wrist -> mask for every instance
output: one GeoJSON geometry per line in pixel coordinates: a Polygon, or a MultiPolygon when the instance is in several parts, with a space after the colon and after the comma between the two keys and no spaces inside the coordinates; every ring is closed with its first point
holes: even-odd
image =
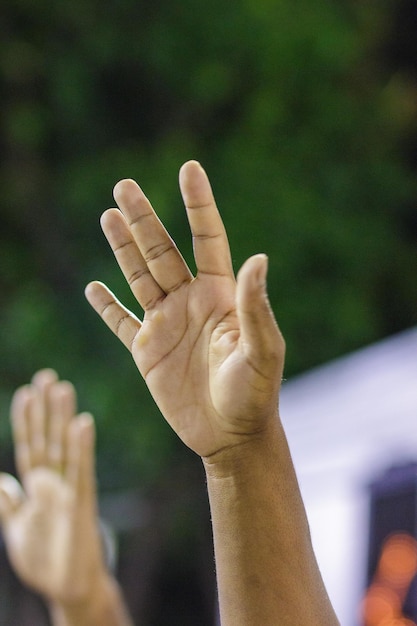
{"type": "Polygon", "coordinates": [[[301,537],[306,540],[309,546],[310,534],[296,474],[285,434],[278,413],[270,422],[268,428],[253,436],[242,444],[225,449],[203,460],[205,470],[212,517],[218,514],[222,517],[227,510],[230,518],[242,506],[241,513],[234,525],[249,523],[247,516],[250,511],[251,525],[256,510],[262,519],[269,509],[274,516],[278,510],[283,516],[281,527],[287,530],[281,535],[289,542],[299,542],[301,537]]]}
{"type": "Polygon", "coordinates": [[[82,598],[78,598],[71,601],[67,600],[63,601],[59,600],[50,601],[49,606],[52,622],[54,626],[96,626],[97,623],[103,626],[131,626],[131,622],[126,611],[119,586],[113,577],[108,572],[104,572],[98,575],[90,589],[89,593],[82,598]]]}
{"type": "Polygon", "coordinates": [[[277,411],[274,416],[269,420],[268,426],[261,431],[249,435],[239,443],[232,446],[226,447],[207,457],[201,457],[206,474],[208,480],[215,479],[229,478],[234,476],[239,477],[243,477],[248,470],[252,471],[258,464],[271,463],[272,458],[276,458],[280,454],[283,447],[287,450],[286,438],[281,423],[278,413],[277,411]]]}

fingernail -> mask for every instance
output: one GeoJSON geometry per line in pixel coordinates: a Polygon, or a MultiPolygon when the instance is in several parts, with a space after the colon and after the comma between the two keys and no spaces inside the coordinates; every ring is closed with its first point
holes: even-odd
{"type": "Polygon", "coordinates": [[[266,254],[262,253],[257,255],[258,265],[256,274],[257,276],[258,284],[263,286],[266,284],[266,280],[268,268],[268,258],[266,254]]]}

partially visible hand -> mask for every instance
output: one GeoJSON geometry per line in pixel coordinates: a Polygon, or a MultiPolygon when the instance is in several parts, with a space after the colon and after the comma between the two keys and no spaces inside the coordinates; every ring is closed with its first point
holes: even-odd
{"type": "Polygon", "coordinates": [[[21,484],[9,474],[0,474],[0,514],[8,555],[16,572],[23,582],[52,602],[73,605],[90,599],[96,586],[106,577],[98,526],[94,464],[94,424],[91,416],[85,413],[75,416],[76,400],[74,388],[69,382],[59,381],[53,370],[42,370],[35,375],[31,384],[17,390],[12,401],[11,413],[17,470],[21,484]]]}
{"type": "Polygon", "coordinates": [[[112,330],[131,351],[136,364],[165,418],[185,443],[203,457],[209,457],[242,443],[260,432],[266,431],[276,415],[284,358],[284,343],[269,305],[265,287],[267,267],[266,255],[256,255],[246,260],[235,281],[227,237],[205,172],[197,162],[191,161],[183,166],[180,173],[180,185],[192,233],[197,273],[194,277],[142,191],[134,181],[124,180],[116,185],[114,195],[120,209],[110,209],[102,215],[102,227],[120,266],[138,302],[145,311],[142,321],[124,307],[102,283],[90,283],[86,290],[87,299],[112,330]]]}

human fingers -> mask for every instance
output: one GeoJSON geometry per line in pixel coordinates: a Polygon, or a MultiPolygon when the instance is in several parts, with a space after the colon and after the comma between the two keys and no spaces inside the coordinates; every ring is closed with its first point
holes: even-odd
{"type": "Polygon", "coordinates": [[[95,427],[93,417],[88,413],[84,412],[71,421],[69,430],[68,451],[68,460],[66,472],[66,477],[69,483],[73,485],[79,501],[88,506],[95,507],[96,480],[95,482],[95,427]]]}
{"type": "Polygon", "coordinates": [[[64,469],[66,461],[68,434],[68,426],[76,411],[76,394],[74,386],[69,381],[58,381],[50,388],[50,414],[47,432],[46,451],[46,460],[48,465],[53,469],[60,472],[64,469]]]}
{"type": "Polygon", "coordinates": [[[15,461],[18,474],[22,481],[32,466],[32,462],[29,425],[30,406],[34,402],[35,394],[33,388],[29,385],[18,388],[13,396],[11,404],[10,415],[13,436],[15,461]]]}
{"type": "Polygon", "coordinates": [[[193,238],[194,255],[198,272],[202,274],[209,274],[233,276],[233,271],[229,245],[225,228],[216,205],[208,177],[199,163],[195,161],[189,161],[182,166],[179,177],[181,190],[193,238]]]}
{"type": "Polygon", "coordinates": [[[20,484],[12,475],[4,473],[0,473],[0,522],[3,524],[7,522],[12,514],[19,508],[24,499],[24,495],[23,490],[20,484]]]}
{"type": "Polygon", "coordinates": [[[36,372],[32,379],[31,384],[34,393],[32,402],[30,403],[27,418],[27,426],[29,434],[29,443],[32,465],[47,465],[47,434],[51,412],[50,395],[50,391],[53,385],[56,384],[58,377],[55,371],[48,368],[36,372]]]}
{"type": "Polygon", "coordinates": [[[166,294],[176,290],[192,280],[192,275],[177,247],[152,208],[150,203],[141,189],[134,180],[126,179],[117,183],[114,189],[114,197],[125,217],[133,237],[148,268],[150,273],[162,291],[166,294]]]}
{"type": "Polygon", "coordinates": [[[268,386],[271,381],[279,386],[284,360],[285,344],[270,306],[266,290],[267,257],[263,254],[258,254],[248,259],[238,273],[236,297],[237,310],[240,326],[240,345],[249,363],[265,380],[268,386]]]}
{"type": "Polygon", "coordinates": [[[87,285],[85,292],[86,298],[95,311],[99,314],[105,323],[130,351],[132,351],[132,345],[141,327],[141,323],[139,319],[118,301],[112,292],[102,283],[97,281],[93,281],[87,285]]]}
{"type": "Polygon", "coordinates": [[[166,295],[165,292],[154,279],[133,237],[132,232],[128,225],[124,216],[118,209],[109,209],[103,213],[101,220],[102,229],[112,249],[116,259],[134,295],[144,310],[152,309],[158,301],[166,295]]]}

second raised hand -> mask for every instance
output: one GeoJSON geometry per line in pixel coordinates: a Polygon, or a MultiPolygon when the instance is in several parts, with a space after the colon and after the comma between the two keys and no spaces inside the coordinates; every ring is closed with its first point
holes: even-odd
{"type": "Polygon", "coordinates": [[[255,255],[245,262],[235,282],[227,236],[203,167],[191,160],[180,169],[180,186],[191,228],[197,273],[194,277],[139,186],[133,180],[124,180],[115,185],[114,196],[120,209],[110,209],[103,214],[101,224],[121,269],[144,313],[142,321],[124,307],[103,283],[94,282],[87,285],[86,294],[89,302],[111,329],[131,351],[136,364],[165,418],[185,443],[202,457],[208,457],[234,446],[267,429],[277,412],[277,403],[284,358],[284,343],[268,303],[265,287],[267,260],[265,255],[255,255]]]}

